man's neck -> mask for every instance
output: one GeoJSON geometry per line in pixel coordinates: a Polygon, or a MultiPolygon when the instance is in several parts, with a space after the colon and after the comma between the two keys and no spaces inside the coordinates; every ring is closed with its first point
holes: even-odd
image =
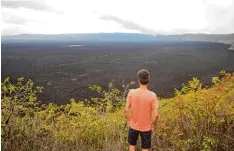
{"type": "Polygon", "coordinates": [[[142,89],[148,89],[147,85],[142,85],[140,84],[139,88],[142,89]]]}

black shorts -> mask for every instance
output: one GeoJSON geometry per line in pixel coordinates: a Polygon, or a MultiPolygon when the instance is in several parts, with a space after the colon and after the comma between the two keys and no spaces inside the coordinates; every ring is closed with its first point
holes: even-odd
{"type": "Polygon", "coordinates": [[[137,144],[137,140],[140,133],[141,141],[141,148],[146,149],[152,148],[151,147],[151,136],[152,130],[148,131],[141,131],[135,130],[129,127],[128,134],[128,143],[131,145],[135,146],[137,144]]]}

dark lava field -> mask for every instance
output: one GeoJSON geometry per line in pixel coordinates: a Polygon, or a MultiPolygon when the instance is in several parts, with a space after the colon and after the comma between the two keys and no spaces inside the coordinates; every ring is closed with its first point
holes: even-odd
{"type": "Polygon", "coordinates": [[[180,88],[182,83],[186,83],[194,77],[198,77],[205,84],[211,84],[211,78],[218,75],[219,71],[223,70],[233,72],[234,70],[234,52],[227,50],[229,46],[221,43],[197,42],[119,42],[99,42],[80,42],[74,43],[22,43],[2,44],[2,80],[9,76],[13,80],[21,76],[32,79],[36,84],[44,87],[44,93],[39,98],[43,103],[53,102],[59,104],[64,104],[68,102],[70,98],[74,98],[78,100],[82,100],[97,95],[89,90],[89,86],[95,84],[107,88],[108,82],[114,79],[116,87],[122,90],[122,85],[136,80],[136,71],[143,68],[149,69],[152,75],[149,89],[155,92],[160,97],[170,97],[174,95],[174,88],[180,88]]]}

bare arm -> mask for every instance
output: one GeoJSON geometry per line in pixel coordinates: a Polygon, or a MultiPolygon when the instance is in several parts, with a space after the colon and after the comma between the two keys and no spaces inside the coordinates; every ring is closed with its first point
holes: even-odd
{"type": "Polygon", "coordinates": [[[152,115],[153,113],[152,117],[153,115],[152,120],[152,124],[155,125],[157,123],[158,119],[158,109],[156,109],[158,108],[154,109],[152,115]]]}
{"type": "Polygon", "coordinates": [[[155,125],[157,123],[158,119],[158,104],[159,106],[158,100],[156,95],[155,95],[153,100],[152,103],[152,124],[155,125]]]}
{"type": "Polygon", "coordinates": [[[127,98],[127,100],[124,111],[126,121],[127,120],[129,120],[129,109],[131,105],[130,92],[132,91],[129,91],[127,98]]]}

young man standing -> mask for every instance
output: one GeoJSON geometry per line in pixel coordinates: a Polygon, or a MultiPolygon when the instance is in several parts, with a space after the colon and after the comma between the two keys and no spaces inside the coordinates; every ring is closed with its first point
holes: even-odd
{"type": "Polygon", "coordinates": [[[135,151],[135,148],[139,134],[140,134],[142,151],[148,151],[149,148],[151,148],[151,142],[152,126],[157,122],[158,116],[158,102],[156,94],[153,92],[148,90],[147,85],[150,79],[150,72],[144,69],[142,69],[138,71],[137,76],[138,76],[139,88],[130,90],[127,97],[127,102],[125,108],[125,117],[128,121],[129,126],[128,135],[129,151],[135,151]]]}

